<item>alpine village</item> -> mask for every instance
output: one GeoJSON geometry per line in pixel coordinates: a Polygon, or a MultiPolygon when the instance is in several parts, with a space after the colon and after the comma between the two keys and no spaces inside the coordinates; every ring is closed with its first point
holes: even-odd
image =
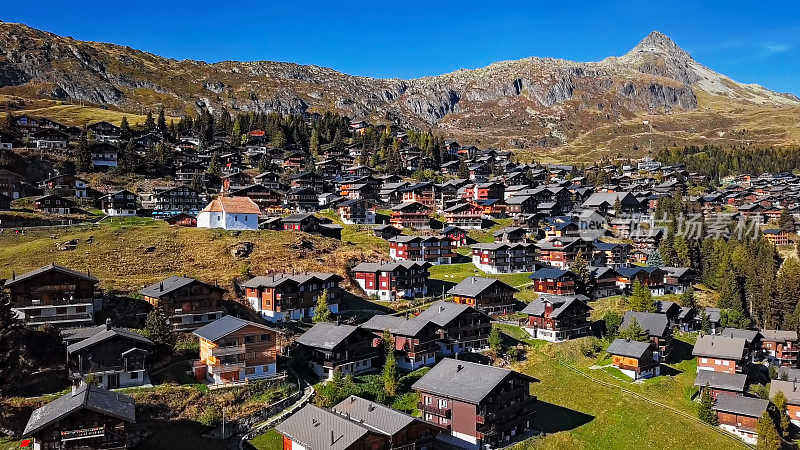
{"type": "MultiPolygon", "coordinates": [[[[90,102],[22,97],[18,82],[0,76],[0,169],[0,449],[182,449],[385,450],[577,448],[796,448],[800,433],[800,240],[800,151],[769,145],[653,145],[588,154],[552,153],[549,142],[491,144],[395,117],[307,107],[300,111],[211,106],[198,100],[193,111],[164,105],[132,110],[90,102]]],[[[663,35],[655,33],[642,43],[656,53],[664,51],[663,35]]],[[[639,128],[654,128],[639,117],[639,128]]]]}

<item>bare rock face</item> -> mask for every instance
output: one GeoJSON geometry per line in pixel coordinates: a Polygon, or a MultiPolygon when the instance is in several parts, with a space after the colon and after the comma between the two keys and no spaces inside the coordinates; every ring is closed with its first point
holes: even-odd
{"type": "Polygon", "coordinates": [[[77,100],[135,110],[150,108],[166,95],[177,100],[172,114],[181,115],[188,109],[272,112],[294,114],[335,109],[352,118],[387,121],[414,128],[433,128],[456,138],[479,129],[484,137],[522,146],[565,141],[598,125],[595,121],[580,122],[600,110],[609,122],[643,113],[684,111],[698,108],[696,89],[733,99],[772,105],[800,105],[798,98],[751,85],[742,85],[701,65],[663,33],[653,32],[626,54],[596,62],[573,62],[545,57],[499,62],[478,70],[462,70],[442,75],[409,80],[356,77],[321,67],[267,61],[206,63],[186,60],[178,61],[117,45],[78,41],[16,24],[0,23],[0,87],[18,88],[28,96],[32,85],[41,97],[77,100]],[[148,102],[147,92],[154,94],[148,102]],[[129,95],[135,89],[136,99],[129,95]]]}

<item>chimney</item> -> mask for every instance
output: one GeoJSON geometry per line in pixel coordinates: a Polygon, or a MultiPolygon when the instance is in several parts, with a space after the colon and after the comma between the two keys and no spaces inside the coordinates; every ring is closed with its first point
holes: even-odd
{"type": "Polygon", "coordinates": [[[160,291],[163,292],[164,290],[164,286],[162,281],[160,284],[160,291]]]}
{"type": "Polygon", "coordinates": [[[106,330],[111,330],[112,326],[111,323],[111,319],[109,318],[107,318],[105,323],[106,327],[106,330]]]}
{"type": "Polygon", "coordinates": [[[334,434],[334,430],[331,430],[331,445],[332,447],[335,443],[336,442],[334,434]]]}
{"type": "Polygon", "coordinates": [[[460,364],[458,364],[456,370],[457,368],[456,372],[460,372],[463,368],[464,367],[460,364]]]}

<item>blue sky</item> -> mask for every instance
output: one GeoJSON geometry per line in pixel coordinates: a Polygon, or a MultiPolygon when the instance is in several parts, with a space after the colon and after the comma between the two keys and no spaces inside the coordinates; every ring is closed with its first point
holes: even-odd
{"type": "Polygon", "coordinates": [[[36,4],[6,1],[0,8],[0,21],[17,22],[78,39],[117,43],[178,59],[196,59],[212,62],[224,60],[274,60],[326,66],[354,75],[411,78],[488,65],[495,61],[537,56],[588,61],[625,53],[652,30],[663,31],[704,65],[742,82],[762,84],[771,89],[800,94],[800,2],[773,2],[757,3],[740,1],[668,2],[615,1],[571,2],[407,1],[384,2],[294,1],[230,2],[197,0],[190,3],[165,1],[157,2],[71,1],[39,0],[36,4]]]}

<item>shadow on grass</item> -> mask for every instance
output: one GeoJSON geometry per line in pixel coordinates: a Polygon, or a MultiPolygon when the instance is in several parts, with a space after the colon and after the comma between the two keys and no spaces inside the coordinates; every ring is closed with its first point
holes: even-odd
{"type": "Polygon", "coordinates": [[[563,431],[568,431],[577,428],[590,422],[594,419],[594,416],[550,403],[539,400],[536,404],[536,413],[533,418],[531,426],[545,433],[555,433],[563,431]]]}
{"type": "Polygon", "coordinates": [[[155,420],[137,424],[136,429],[149,436],[131,448],[145,450],[169,450],[183,448],[191,448],[207,450],[225,450],[231,448],[229,444],[221,440],[205,436],[209,428],[197,422],[186,420],[173,420],[169,421],[155,420]]]}
{"type": "Polygon", "coordinates": [[[448,281],[436,279],[429,279],[428,291],[428,295],[439,296],[447,293],[450,289],[456,285],[456,283],[448,281]]]}
{"type": "Polygon", "coordinates": [[[683,362],[681,361],[689,360],[694,358],[693,354],[692,356],[693,347],[690,343],[682,341],[678,339],[673,339],[672,345],[672,349],[669,362],[674,363],[683,362]]]}
{"type": "Polygon", "coordinates": [[[660,368],[660,375],[663,376],[675,376],[683,372],[672,367],[665,365],[662,364],[660,368]]]}

